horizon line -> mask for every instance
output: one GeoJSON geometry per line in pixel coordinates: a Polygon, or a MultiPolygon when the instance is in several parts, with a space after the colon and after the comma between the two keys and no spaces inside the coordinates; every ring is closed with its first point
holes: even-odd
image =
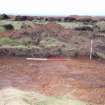
{"type": "Polygon", "coordinates": [[[18,16],[16,15],[21,16],[43,16],[47,17],[46,16],[51,17],[55,16],[53,17],[61,17],[74,16],[85,16],[98,17],[104,17],[105,15],[93,15],[89,14],[91,15],[87,14],[68,14],[70,15],[62,14],[63,15],[59,14],[60,15],[54,14],[29,14],[17,13],[19,14],[15,13],[7,13],[3,12],[5,13],[0,13],[1,14],[6,14],[7,15],[18,16]]]}

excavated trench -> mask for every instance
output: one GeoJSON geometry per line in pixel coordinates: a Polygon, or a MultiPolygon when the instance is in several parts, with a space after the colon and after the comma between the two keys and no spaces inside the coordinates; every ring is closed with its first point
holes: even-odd
{"type": "Polygon", "coordinates": [[[34,91],[38,90],[37,91],[46,95],[53,96],[64,96],[62,95],[68,96],[72,96],[77,99],[92,103],[94,103],[91,105],[98,105],[96,104],[103,105],[105,104],[105,61],[101,62],[93,60],[91,62],[88,58],[84,58],[68,59],[69,60],[63,59],[59,60],[55,59],[46,61],[42,61],[26,60],[25,58],[13,57],[0,57],[0,89],[11,87],[18,88],[22,90],[34,91]]]}

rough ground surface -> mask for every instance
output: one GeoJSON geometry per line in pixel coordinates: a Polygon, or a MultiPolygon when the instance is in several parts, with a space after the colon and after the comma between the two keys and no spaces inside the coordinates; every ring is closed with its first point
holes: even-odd
{"type": "Polygon", "coordinates": [[[37,91],[36,90],[46,95],[53,96],[72,96],[73,98],[92,103],[92,105],[104,105],[105,103],[105,62],[101,63],[99,61],[95,61],[95,60],[90,61],[86,58],[71,59],[66,61],[65,60],[41,61],[27,61],[26,59],[22,58],[12,58],[0,57],[0,87],[1,89],[9,87],[13,87],[29,91],[29,90],[33,91],[37,91]]]}

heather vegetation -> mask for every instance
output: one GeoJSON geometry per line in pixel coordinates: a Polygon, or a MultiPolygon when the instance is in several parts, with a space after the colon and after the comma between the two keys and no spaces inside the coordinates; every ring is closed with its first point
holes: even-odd
{"type": "MultiPolygon", "coordinates": [[[[19,16],[9,16],[5,14],[1,15],[0,16],[1,17],[0,24],[0,35],[2,36],[0,39],[0,46],[2,47],[6,46],[20,48],[20,47],[30,48],[35,48],[37,47],[43,50],[44,51],[43,53],[47,52],[46,57],[50,55],[49,53],[50,53],[48,49],[52,49],[54,52],[54,56],[56,52],[58,54],[56,55],[65,56],[70,57],[76,54],[77,55],[89,56],[90,50],[90,41],[93,37],[94,41],[94,43],[93,50],[94,48],[93,56],[100,55],[96,52],[102,53],[100,54],[104,55],[105,50],[99,50],[101,49],[97,46],[103,46],[103,44],[101,45],[99,44],[105,42],[104,37],[105,35],[104,30],[105,32],[104,21],[104,17],[81,17],[77,16],[59,17],[43,17],[19,16]],[[72,54],[70,53],[75,52],[72,54]]],[[[102,56],[101,56],[102,59],[104,57],[102,56]]],[[[50,54],[53,55],[53,53],[50,54]]]]}

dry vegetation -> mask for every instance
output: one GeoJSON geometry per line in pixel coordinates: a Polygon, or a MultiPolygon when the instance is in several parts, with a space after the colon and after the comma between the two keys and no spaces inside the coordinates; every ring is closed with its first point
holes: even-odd
{"type": "Polygon", "coordinates": [[[58,96],[58,97],[51,96],[47,96],[40,94],[39,93],[34,91],[35,92],[30,92],[22,91],[18,89],[10,88],[6,88],[8,89],[4,89],[0,91],[0,105],[86,105],[84,102],[76,100],[70,99],[68,98],[70,97],[61,96],[63,97],[58,96]]]}

